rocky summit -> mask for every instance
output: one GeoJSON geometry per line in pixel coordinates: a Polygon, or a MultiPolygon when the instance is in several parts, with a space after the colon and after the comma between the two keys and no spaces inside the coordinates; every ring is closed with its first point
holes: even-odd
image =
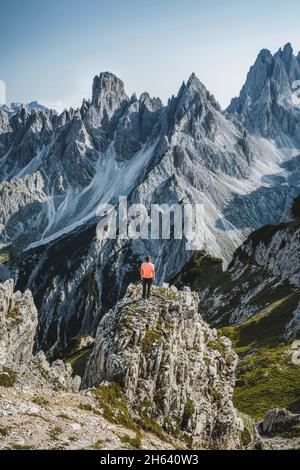
{"type": "Polygon", "coordinates": [[[232,449],[241,447],[244,425],[232,403],[232,397],[237,356],[233,351],[229,340],[225,337],[218,337],[216,330],[211,329],[199,316],[197,295],[188,288],[179,291],[175,288],[155,287],[151,298],[147,301],[141,300],[141,287],[130,285],[123,299],[103,317],[97,330],[95,346],[89,360],[83,380],[83,387],[98,386],[111,388],[115,383],[122,389],[134,414],[141,421],[153,420],[169,433],[185,437],[195,447],[232,449]]]}

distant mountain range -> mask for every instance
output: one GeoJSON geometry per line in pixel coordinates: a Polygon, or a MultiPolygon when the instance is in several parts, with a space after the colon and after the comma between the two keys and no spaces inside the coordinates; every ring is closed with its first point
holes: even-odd
{"type": "Polygon", "coordinates": [[[14,114],[18,113],[22,108],[26,109],[26,111],[30,113],[33,110],[46,110],[47,108],[46,106],[42,105],[36,101],[33,101],[26,104],[24,104],[16,102],[11,103],[10,106],[6,105],[1,105],[0,108],[1,111],[7,113],[10,118],[13,114],[14,114]]]}
{"type": "Polygon", "coordinates": [[[273,54],[263,49],[250,70],[239,97],[233,99],[227,110],[223,111],[216,100],[193,73],[164,107],[159,98],[151,98],[147,92],[138,97],[126,95],[122,81],[107,71],[94,78],[91,100],[84,100],[80,109],[71,109],[60,114],[37,105],[0,109],[0,219],[1,260],[5,261],[0,270],[1,278],[14,277],[19,287],[31,289],[40,315],[39,343],[46,349],[64,347],[71,338],[83,332],[93,334],[104,310],[122,296],[128,283],[138,279],[138,266],[145,253],[151,253],[157,267],[158,280],[162,281],[177,274],[189,260],[193,253],[185,249],[185,240],[109,240],[102,244],[96,237],[97,209],[99,203],[111,203],[118,207],[118,195],[128,196],[129,203],[157,204],[182,202],[203,203],[205,210],[205,250],[228,264],[234,251],[252,231],[266,224],[277,224],[288,218],[293,200],[300,192],[300,109],[295,99],[294,81],[300,79],[300,58],[293,54],[291,44],[273,54]]]}

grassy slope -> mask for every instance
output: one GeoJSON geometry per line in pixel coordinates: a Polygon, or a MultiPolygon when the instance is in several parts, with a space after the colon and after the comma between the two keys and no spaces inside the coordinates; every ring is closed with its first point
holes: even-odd
{"type": "Polygon", "coordinates": [[[282,335],[286,319],[300,300],[300,291],[276,300],[268,307],[264,309],[242,324],[219,328],[219,333],[227,336],[232,340],[233,346],[240,358],[237,370],[237,381],[234,394],[234,403],[239,410],[250,415],[256,419],[261,419],[267,410],[277,407],[284,407],[293,412],[300,412],[300,367],[291,363],[291,344],[283,341],[282,335]]]}
{"type": "MultiPolygon", "coordinates": [[[[201,293],[200,310],[206,319],[205,311],[215,311],[208,318],[209,323],[218,328],[220,334],[230,337],[234,348],[240,359],[237,370],[237,380],[234,396],[234,403],[238,410],[251,416],[256,419],[261,419],[269,409],[277,407],[284,407],[293,412],[300,412],[300,366],[294,365],[291,361],[291,342],[286,342],[283,338],[286,324],[291,320],[292,315],[300,301],[300,291],[287,283],[279,283],[270,277],[269,273],[244,258],[244,263],[246,268],[242,275],[236,279],[228,272],[222,272],[220,261],[209,256],[202,252],[198,252],[194,255],[181,272],[170,281],[178,286],[187,285],[201,293]],[[241,302],[249,292],[254,291],[258,285],[263,286],[255,295],[249,296],[245,304],[248,308],[253,309],[253,316],[241,324],[235,324],[228,326],[230,314],[241,302]],[[214,300],[221,293],[223,300],[216,308],[212,309],[214,300]]],[[[268,243],[274,233],[281,228],[293,232],[299,228],[300,218],[292,222],[275,226],[266,226],[250,235],[252,241],[257,243],[261,241],[268,243]]]]}

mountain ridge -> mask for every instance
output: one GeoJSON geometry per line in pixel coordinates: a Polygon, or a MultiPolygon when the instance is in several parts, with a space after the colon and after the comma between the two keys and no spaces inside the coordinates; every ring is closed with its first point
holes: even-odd
{"type": "MultiPolygon", "coordinates": [[[[165,107],[145,93],[139,98],[126,96],[123,81],[107,72],[95,77],[92,101],[84,100],[80,109],[65,111],[59,115],[50,110],[26,112],[22,110],[10,119],[1,121],[0,148],[0,168],[3,181],[0,185],[1,256],[5,261],[0,270],[0,278],[13,277],[21,288],[30,287],[38,305],[42,323],[43,339],[49,349],[57,347],[61,340],[63,348],[69,339],[85,329],[92,335],[102,313],[124,294],[128,283],[138,279],[138,264],[146,252],[154,256],[159,283],[176,274],[193,255],[185,249],[185,240],[106,240],[104,244],[96,238],[97,210],[99,204],[112,203],[118,212],[118,196],[128,196],[128,204],[142,203],[148,208],[151,204],[184,202],[205,204],[205,249],[228,263],[234,251],[251,231],[267,223],[282,222],[299,191],[299,147],[296,140],[281,129],[279,143],[251,131],[240,122],[237,115],[221,111],[216,101],[194,73],[165,107]],[[63,249],[71,258],[65,263],[56,256],[63,249]],[[72,243],[76,243],[76,250],[72,254],[72,243]],[[113,283],[113,292],[108,288],[113,283]],[[40,294],[43,285],[44,297],[40,294]]],[[[281,69],[294,61],[286,48],[276,60],[281,62],[281,69]]],[[[267,86],[268,74],[261,73],[262,87],[267,86]]],[[[273,95],[276,101],[280,82],[273,95]]]]}

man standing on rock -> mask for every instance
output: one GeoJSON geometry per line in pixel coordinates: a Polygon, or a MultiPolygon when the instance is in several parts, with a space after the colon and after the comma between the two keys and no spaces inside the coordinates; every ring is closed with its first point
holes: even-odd
{"type": "Polygon", "coordinates": [[[146,261],[141,264],[141,266],[140,273],[143,286],[143,299],[149,298],[150,296],[151,285],[155,279],[155,270],[154,265],[149,261],[151,261],[150,256],[146,256],[146,261]]]}

